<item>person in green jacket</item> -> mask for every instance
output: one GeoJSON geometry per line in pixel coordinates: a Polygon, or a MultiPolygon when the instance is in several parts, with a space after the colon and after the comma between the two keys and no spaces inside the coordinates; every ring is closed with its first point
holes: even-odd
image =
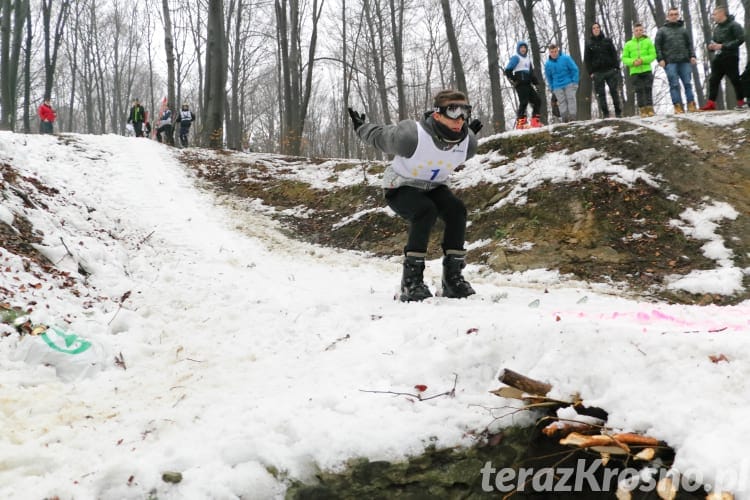
{"type": "Polygon", "coordinates": [[[653,75],[650,64],[656,59],[656,51],[653,42],[645,34],[645,30],[642,24],[638,23],[633,26],[633,38],[627,42],[623,48],[622,61],[628,67],[630,77],[635,89],[638,107],[641,117],[654,116],[652,91],[653,81],[653,75]]]}

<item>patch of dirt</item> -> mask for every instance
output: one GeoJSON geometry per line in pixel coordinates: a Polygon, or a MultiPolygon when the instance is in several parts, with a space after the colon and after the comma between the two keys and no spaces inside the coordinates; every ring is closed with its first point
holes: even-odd
{"type": "MultiPolygon", "coordinates": [[[[3,247],[10,252],[42,265],[50,265],[49,261],[32,245],[42,243],[42,236],[35,231],[30,221],[21,214],[15,214],[12,227],[4,222],[0,221],[0,239],[3,247]]],[[[49,195],[58,194],[57,190],[43,184],[36,178],[20,176],[12,166],[7,164],[0,164],[0,175],[2,191],[0,194],[4,197],[11,195],[21,198],[26,208],[33,208],[38,207],[47,208],[45,204],[34,195],[38,193],[44,193],[49,195]],[[25,186],[34,187],[30,190],[25,186]]]]}

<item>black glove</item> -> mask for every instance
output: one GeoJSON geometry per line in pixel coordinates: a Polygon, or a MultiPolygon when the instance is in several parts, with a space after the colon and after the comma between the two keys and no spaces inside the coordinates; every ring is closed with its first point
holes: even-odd
{"type": "Polygon", "coordinates": [[[348,110],[355,131],[361,126],[365,123],[366,114],[362,113],[361,114],[349,107],[348,110]]]}
{"type": "Polygon", "coordinates": [[[468,128],[472,130],[476,136],[479,132],[483,127],[483,125],[479,119],[474,119],[468,124],[468,128]]]}

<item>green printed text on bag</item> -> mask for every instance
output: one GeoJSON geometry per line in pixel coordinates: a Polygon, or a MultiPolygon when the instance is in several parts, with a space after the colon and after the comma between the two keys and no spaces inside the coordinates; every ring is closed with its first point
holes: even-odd
{"type": "Polygon", "coordinates": [[[83,338],[79,337],[75,334],[68,334],[54,327],[51,327],[40,336],[51,349],[64,353],[73,355],[83,353],[91,347],[91,343],[83,338]],[[54,331],[55,335],[52,336],[48,335],[50,331],[54,331]]]}

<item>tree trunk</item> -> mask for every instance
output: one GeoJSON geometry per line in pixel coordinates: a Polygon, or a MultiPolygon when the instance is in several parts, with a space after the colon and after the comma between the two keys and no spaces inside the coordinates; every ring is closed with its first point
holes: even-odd
{"type": "Polygon", "coordinates": [[[62,36],[68,16],[70,4],[70,0],[58,0],[59,9],[53,32],[51,24],[52,4],[52,0],[42,0],[42,7],[44,38],[44,66],[45,70],[44,89],[44,96],[51,97],[58,52],[60,45],[62,36]]]}
{"type": "MultiPolygon", "coordinates": [[[[579,94],[587,107],[582,115],[579,107],[579,117],[585,119],[591,119],[593,84],[592,79],[584,63],[583,64],[578,67],[581,69],[581,85],[579,90],[579,94]]],[[[588,40],[592,34],[591,29],[596,20],[596,0],[585,0],[584,5],[584,20],[583,25],[584,37],[584,41],[588,40]]],[[[621,90],[618,86],[617,93],[621,95],[621,90]]],[[[621,64],[617,64],[618,69],[621,64]]],[[[622,96],[620,96],[622,103],[622,96]]],[[[614,40],[611,42],[614,44],[614,40]]]]}
{"type": "MultiPolygon", "coordinates": [[[[165,52],[167,67],[167,109],[172,110],[173,114],[177,112],[175,105],[175,65],[173,33],[169,4],[168,0],[162,0],[162,6],[164,26],[165,46],[165,52]]],[[[166,134],[165,140],[167,144],[174,145],[174,128],[172,127],[170,133],[166,134]]],[[[156,123],[152,116],[152,124],[157,125],[161,117],[156,117],[156,123]]],[[[223,17],[223,8],[222,10],[222,19],[223,17]]]]}
{"type": "Polygon", "coordinates": [[[546,87],[541,71],[542,66],[541,62],[540,47],[534,19],[534,7],[538,0],[517,0],[529,37],[529,47],[531,54],[534,68],[533,70],[539,82],[536,87],[541,101],[540,112],[540,120],[547,124],[547,110],[546,87]]]}
{"type": "MultiPolygon", "coordinates": [[[[364,0],[364,10],[367,23],[370,43],[369,49],[373,64],[374,73],[374,77],[377,84],[377,92],[380,102],[383,123],[387,124],[391,124],[390,110],[388,102],[387,86],[385,78],[385,71],[382,57],[378,55],[382,54],[383,42],[383,27],[382,12],[378,7],[378,16],[374,17],[370,7],[372,0],[364,0]],[[379,42],[380,47],[376,47],[376,42],[379,42]],[[374,23],[377,19],[377,25],[374,23]]],[[[374,107],[369,110],[372,119],[377,116],[375,113],[376,109],[374,107]]]]}
{"type": "Polygon", "coordinates": [[[15,130],[17,102],[18,76],[20,53],[23,37],[23,30],[29,11],[29,0],[0,0],[0,107],[3,111],[0,115],[0,130],[15,130]]]}
{"type": "Polygon", "coordinates": [[[33,33],[32,30],[32,23],[30,11],[30,2],[26,2],[26,32],[25,51],[24,74],[24,91],[23,114],[23,130],[26,134],[31,132],[31,125],[30,121],[31,111],[31,60],[33,33]]]}
{"type": "MultiPolygon", "coordinates": [[[[623,63],[624,71],[625,92],[626,98],[623,102],[623,115],[635,115],[634,90],[630,80],[629,70],[623,63]]],[[[632,29],[635,13],[633,3],[627,1],[623,3],[623,20],[625,35],[624,42],[626,42],[632,38],[633,34],[632,29]]]]}
{"type": "Polygon", "coordinates": [[[579,85],[576,98],[577,108],[577,118],[580,120],[587,120],[591,118],[591,104],[590,100],[591,92],[591,81],[586,74],[580,47],[578,26],[575,0],[564,0],[565,10],[565,15],[569,48],[569,54],[579,69],[579,85]]]}
{"type": "MultiPolygon", "coordinates": [[[[696,47],[696,40],[693,34],[692,17],[690,10],[689,0],[682,0],[681,7],[683,13],[686,31],[687,31],[689,40],[691,41],[694,51],[696,47]]],[[[698,70],[698,64],[692,66],[693,89],[697,103],[705,103],[705,96],[703,87],[700,78],[700,74],[698,70]]],[[[748,13],[746,9],[746,14],[748,13]]]]}
{"type": "Polygon", "coordinates": [[[407,116],[407,110],[404,86],[403,49],[403,30],[404,8],[404,0],[399,0],[397,6],[394,2],[394,0],[390,0],[391,18],[391,31],[393,42],[394,59],[395,63],[396,83],[397,97],[399,120],[404,120],[407,116]]]}
{"type": "Polygon", "coordinates": [[[451,53],[453,72],[455,76],[456,86],[458,90],[468,95],[468,91],[464,71],[457,40],[453,23],[449,0],[441,0],[443,14],[446,31],[446,35],[451,53]]]}
{"type": "Polygon", "coordinates": [[[494,133],[498,133],[505,130],[504,107],[502,92],[498,49],[493,2],[492,0],[483,0],[484,4],[488,70],[490,82],[492,107],[492,125],[494,133]]]}
{"type": "Polygon", "coordinates": [[[225,95],[226,73],[226,61],[227,49],[225,36],[223,0],[209,0],[207,26],[204,98],[206,106],[203,135],[203,142],[211,148],[219,149],[223,148],[224,132],[223,122],[225,95]]]}

